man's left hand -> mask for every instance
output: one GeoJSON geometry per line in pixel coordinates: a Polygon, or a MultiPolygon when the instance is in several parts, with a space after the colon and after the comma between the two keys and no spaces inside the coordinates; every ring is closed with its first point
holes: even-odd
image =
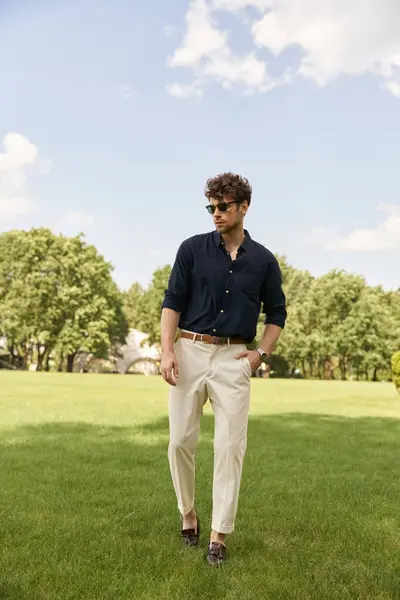
{"type": "Polygon", "coordinates": [[[262,362],[261,357],[258,351],[256,350],[252,350],[254,351],[245,351],[238,354],[234,357],[238,360],[242,358],[247,357],[249,361],[251,366],[252,374],[259,368],[262,362]]]}

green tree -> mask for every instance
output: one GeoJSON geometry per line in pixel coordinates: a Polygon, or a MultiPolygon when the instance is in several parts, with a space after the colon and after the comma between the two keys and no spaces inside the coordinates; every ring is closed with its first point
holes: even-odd
{"type": "MultiPolygon", "coordinates": [[[[296,368],[303,368],[304,373],[304,361],[306,354],[306,337],[303,326],[299,317],[299,308],[295,305],[288,308],[287,324],[282,333],[278,341],[276,350],[273,354],[283,358],[289,366],[289,374],[293,376],[296,368]]],[[[265,325],[261,325],[258,333],[260,338],[265,325]]]]}
{"type": "Polygon", "coordinates": [[[12,231],[1,234],[0,240],[0,331],[6,338],[9,349],[15,360],[21,359],[25,367],[36,356],[39,371],[55,345],[63,325],[62,314],[62,307],[57,300],[57,294],[60,284],[61,270],[59,262],[61,251],[61,240],[46,229],[35,229],[28,232],[20,231],[12,231]]]}
{"type": "MultiPolygon", "coordinates": [[[[306,348],[306,341],[307,337],[304,316],[304,308],[306,304],[310,289],[314,280],[308,271],[303,271],[295,268],[289,265],[285,256],[281,256],[277,254],[276,257],[279,263],[282,275],[282,285],[286,298],[288,314],[286,326],[278,342],[274,356],[284,359],[277,363],[281,365],[289,364],[289,372],[293,375],[297,367],[304,368],[304,364],[306,348]]],[[[259,317],[256,340],[249,348],[253,348],[257,346],[261,339],[265,328],[265,315],[261,312],[259,317]]]]}
{"type": "Polygon", "coordinates": [[[378,370],[387,370],[390,364],[390,358],[399,334],[394,325],[385,293],[378,288],[365,287],[358,301],[354,305],[347,318],[339,327],[337,331],[337,348],[338,354],[347,356],[349,367],[359,380],[361,373],[367,379],[378,380],[378,370]]]}
{"type": "Polygon", "coordinates": [[[396,351],[393,355],[391,359],[391,365],[393,376],[393,381],[396,387],[400,394],[400,351],[396,351]]]}
{"type": "Polygon", "coordinates": [[[337,357],[342,380],[347,378],[350,358],[347,345],[342,345],[341,340],[346,327],[344,324],[352,309],[359,299],[362,292],[366,285],[365,280],[360,276],[349,274],[343,271],[334,270],[316,280],[312,290],[310,301],[310,318],[309,327],[310,331],[319,331],[325,348],[325,361],[332,361],[333,355],[337,357]]]}
{"type": "Polygon", "coordinates": [[[161,344],[160,318],[165,291],[167,288],[169,279],[171,272],[171,266],[167,265],[163,267],[156,269],[153,274],[152,281],[148,288],[139,298],[137,306],[137,327],[147,334],[148,338],[147,342],[150,344],[161,344]]]}
{"type": "Polygon", "coordinates": [[[123,305],[125,314],[130,328],[137,328],[138,322],[138,313],[139,303],[140,299],[144,292],[143,288],[139,283],[135,282],[130,287],[127,291],[123,293],[123,305]]]}
{"type": "Polygon", "coordinates": [[[63,315],[64,323],[58,339],[61,355],[67,358],[67,371],[72,372],[75,356],[80,352],[88,352],[103,358],[107,357],[108,350],[113,343],[123,342],[128,332],[128,324],[123,309],[122,296],[111,276],[112,266],[99,254],[94,246],[86,244],[81,235],[71,238],[65,238],[64,253],[62,258],[63,272],[62,285],[59,291],[59,296],[63,309],[63,315]]]}
{"type": "Polygon", "coordinates": [[[81,235],[73,238],[54,235],[49,229],[41,228],[28,231],[13,231],[0,235],[0,333],[6,337],[9,349],[13,356],[22,359],[25,365],[37,358],[37,370],[49,367],[50,356],[57,350],[62,358],[66,356],[68,371],[72,370],[74,358],[79,351],[87,351],[104,355],[111,341],[124,338],[127,331],[127,323],[123,312],[121,295],[111,276],[111,267],[94,247],[86,244],[81,235]]]}
{"type": "Polygon", "coordinates": [[[281,256],[277,254],[276,257],[279,263],[282,275],[282,286],[285,294],[288,307],[292,307],[303,302],[309,291],[314,279],[310,273],[306,270],[301,270],[289,265],[285,256],[281,256]]]}

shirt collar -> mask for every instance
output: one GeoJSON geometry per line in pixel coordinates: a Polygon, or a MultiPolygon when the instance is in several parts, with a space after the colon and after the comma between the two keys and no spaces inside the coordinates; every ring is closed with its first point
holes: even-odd
{"type": "MultiPolygon", "coordinates": [[[[249,248],[251,242],[251,238],[249,232],[245,229],[244,231],[245,237],[243,242],[240,247],[247,251],[249,248]]],[[[214,230],[213,235],[214,242],[217,247],[221,246],[222,242],[222,237],[220,233],[214,230]]]]}

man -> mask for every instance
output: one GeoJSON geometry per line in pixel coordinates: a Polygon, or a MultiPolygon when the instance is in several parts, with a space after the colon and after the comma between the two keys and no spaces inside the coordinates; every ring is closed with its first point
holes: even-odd
{"type": "Polygon", "coordinates": [[[248,181],[237,174],[226,173],[207,180],[205,195],[208,199],[207,211],[213,216],[216,231],[187,238],[179,247],[163,302],[161,322],[162,353],[161,370],[164,380],[170,385],[169,408],[170,440],[168,454],[172,479],[182,519],[181,537],[187,546],[198,546],[201,523],[195,511],[195,454],[203,406],[210,399],[215,421],[213,499],[212,529],[207,555],[209,565],[220,566],[226,558],[226,535],[234,530],[243,460],[246,448],[251,374],[268,360],[286,321],[286,304],[279,265],[272,253],[252,239],[243,226],[244,218],[250,206],[252,190],[248,181]],[[247,351],[246,344],[253,342],[261,306],[266,314],[266,329],[257,350],[247,351]],[[178,326],[180,330],[179,339],[175,342],[178,326]]]}

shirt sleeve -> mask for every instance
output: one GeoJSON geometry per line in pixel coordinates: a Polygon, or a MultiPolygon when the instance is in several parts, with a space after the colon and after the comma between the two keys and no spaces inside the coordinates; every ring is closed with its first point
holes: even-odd
{"type": "Polygon", "coordinates": [[[263,306],[263,313],[265,313],[265,324],[273,324],[278,326],[284,328],[287,315],[286,304],[286,298],[282,288],[282,274],[277,260],[272,254],[272,259],[267,268],[261,291],[261,299],[263,306]]]}
{"type": "Polygon", "coordinates": [[[190,289],[192,262],[192,254],[189,240],[185,240],[179,247],[171,273],[169,280],[167,289],[165,290],[164,299],[162,304],[162,308],[168,308],[176,312],[181,313],[186,310],[190,293],[190,289]]]}

